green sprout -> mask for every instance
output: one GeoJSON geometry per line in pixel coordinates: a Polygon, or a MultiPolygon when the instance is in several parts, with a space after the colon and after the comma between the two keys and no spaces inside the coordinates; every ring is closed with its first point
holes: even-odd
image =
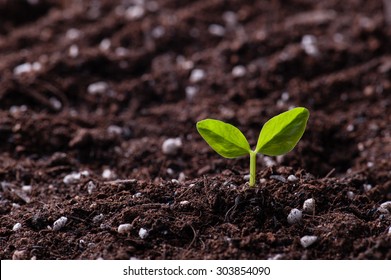
{"type": "Polygon", "coordinates": [[[196,126],[198,131],[202,137],[209,145],[212,149],[225,158],[235,158],[249,154],[250,156],[250,180],[249,185],[253,187],[255,183],[256,167],[256,155],[259,153],[270,156],[276,156],[285,154],[291,151],[296,145],[304,133],[309,116],[309,111],[303,107],[298,107],[282,113],[272,118],[265,123],[261,130],[255,150],[251,150],[250,146],[246,138],[240,130],[233,125],[217,120],[211,119],[207,119],[197,122],[196,126]]]}

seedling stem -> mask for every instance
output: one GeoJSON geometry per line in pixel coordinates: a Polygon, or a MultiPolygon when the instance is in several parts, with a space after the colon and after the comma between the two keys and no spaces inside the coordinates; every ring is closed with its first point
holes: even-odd
{"type": "Polygon", "coordinates": [[[256,175],[256,165],[257,153],[253,151],[251,151],[250,154],[250,179],[249,184],[251,187],[255,185],[256,175]]]}

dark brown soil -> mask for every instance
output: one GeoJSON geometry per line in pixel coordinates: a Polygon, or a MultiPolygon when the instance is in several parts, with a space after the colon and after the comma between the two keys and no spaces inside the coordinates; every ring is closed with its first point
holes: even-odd
{"type": "Polygon", "coordinates": [[[378,210],[381,203],[391,200],[391,27],[387,27],[382,0],[318,1],[302,0],[278,1],[209,0],[109,1],[18,1],[4,0],[0,5],[0,259],[381,259],[391,259],[391,214],[378,210]],[[239,126],[253,146],[264,121],[293,106],[306,106],[311,113],[307,129],[298,146],[284,157],[271,158],[258,157],[257,187],[251,189],[246,185],[250,159],[223,159],[213,152],[197,133],[194,123],[205,118],[216,118],[239,126]],[[292,208],[302,209],[304,200],[315,198],[315,213],[304,213],[301,223],[289,225],[286,218],[292,208]],[[162,153],[162,144],[167,138],[180,138],[183,146],[173,156],[162,153]],[[304,249],[299,239],[306,235],[318,236],[318,241],[304,249]],[[53,223],[62,216],[68,219],[63,227],[53,229],[53,223]],[[118,233],[120,224],[131,224],[128,232],[118,233]],[[67,175],[88,170],[72,181],[67,175]],[[144,239],[138,234],[142,227],[148,234],[144,239]],[[288,175],[295,175],[298,181],[287,181],[288,175]],[[19,230],[13,227],[18,223],[22,224],[19,230]]]}

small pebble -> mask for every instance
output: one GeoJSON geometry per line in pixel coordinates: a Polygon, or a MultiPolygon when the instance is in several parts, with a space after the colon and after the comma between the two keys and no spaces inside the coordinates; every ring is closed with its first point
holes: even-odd
{"type": "Polygon", "coordinates": [[[295,182],[299,179],[294,175],[289,175],[287,179],[287,180],[291,182],[295,182]]]}
{"type": "Polygon", "coordinates": [[[63,182],[68,185],[69,184],[73,184],[79,182],[82,177],[86,177],[89,176],[89,172],[87,171],[83,171],[79,172],[74,172],[65,176],[63,179],[63,182]]]}
{"type": "Polygon", "coordinates": [[[291,210],[287,218],[287,220],[289,224],[293,224],[301,222],[302,218],[302,211],[296,208],[295,208],[291,210]]]}
{"type": "Polygon", "coordinates": [[[354,131],[354,125],[353,124],[349,124],[346,128],[347,131],[350,132],[354,131]]]}
{"type": "Polygon", "coordinates": [[[307,54],[311,56],[315,56],[319,54],[319,51],[317,45],[317,40],[315,36],[311,35],[305,35],[302,37],[301,46],[307,54]]]}
{"type": "Polygon", "coordinates": [[[65,37],[70,40],[75,40],[79,38],[81,33],[80,30],[74,28],[70,28],[72,29],[67,30],[65,37]]]}
{"type": "Polygon", "coordinates": [[[165,33],[165,28],[162,26],[158,26],[153,29],[152,28],[151,34],[153,38],[157,39],[163,37],[165,33]]]}
{"type": "Polygon", "coordinates": [[[347,194],[348,199],[353,200],[355,196],[354,192],[350,191],[348,191],[347,194]]]}
{"type": "Polygon", "coordinates": [[[22,187],[22,191],[26,192],[27,193],[31,193],[32,191],[32,186],[30,185],[25,185],[23,186],[22,187]]]}
{"type": "Polygon", "coordinates": [[[102,222],[104,217],[104,216],[103,214],[99,214],[99,215],[94,216],[92,220],[93,222],[93,223],[97,224],[102,222]]]}
{"type": "Polygon", "coordinates": [[[208,28],[209,33],[215,36],[222,37],[225,35],[225,28],[223,26],[216,24],[211,24],[208,28]]]}
{"type": "Polygon", "coordinates": [[[32,65],[32,70],[37,72],[41,70],[42,68],[42,64],[39,62],[33,62],[32,65]]]}
{"type": "Polygon", "coordinates": [[[81,174],[79,173],[72,173],[67,175],[63,178],[63,182],[68,185],[69,184],[73,184],[79,182],[81,178],[81,174]]]}
{"type": "Polygon", "coordinates": [[[57,231],[63,228],[66,224],[68,220],[67,217],[61,216],[63,217],[61,217],[53,223],[53,225],[52,229],[55,231],[57,231]]]}
{"type": "Polygon", "coordinates": [[[111,40],[107,38],[106,38],[102,40],[99,45],[99,49],[103,51],[105,51],[109,50],[109,49],[111,46],[111,40]]]}
{"type": "Polygon", "coordinates": [[[390,214],[391,212],[391,201],[388,201],[383,203],[379,206],[378,211],[381,213],[386,214],[390,214]]]}
{"type": "Polygon", "coordinates": [[[131,231],[132,227],[131,224],[127,223],[128,224],[123,224],[119,225],[117,232],[118,230],[118,233],[123,234],[125,234],[131,231]]]}
{"type": "Polygon", "coordinates": [[[162,145],[162,152],[165,154],[170,155],[174,155],[178,153],[182,146],[182,142],[180,138],[169,138],[164,141],[162,145]]]}
{"type": "Polygon", "coordinates": [[[186,205],[187,205],[191,202],[184,200],[186,201],[181,201],[179,204],[183,206],[186,205]]]}
{"type": "Polygon", "coordinates": [[[227,11],[223,13],[222,17],[226,24],[232,26],[236,25],[237,23],[237,16],[235,12],[231,11],[227,11]]]}
{"type": "Polygon", "coordinates": [[[85,170],[84,170],[80,172],[81,176],[85,177],[89,176],[89,171],[85,170]]]}
{"type": "Polygon", "coordinates": [[[22,64],[15,67],[13,71],[13,74],[16,76],[28,73],[35,71],[36,72],[41,70],[42,69],[42,65],[40,62],[36,62],[30,63],[27,62],[27,63],[22,64]]]}
{"type": "Polygon", "coordinates": [[[281,99],[282,101],[287,102],[288,101],[290,97],[288,92],[283,92],[281,95],[281,99]]]}
{"type": "Polygon", "coordinates": [[[125,15],[126,19],[131,20],[135,20],[139,19],[143,17],[145,13],[145,9],[141,6],[137,5],[136,6],[132,6],[127,9],[125,13],[125,15]]]}
{"type": "Polygon", "coordinates": [[[388,230],[388,235],[391,235],[391,225],[388,230]]]}
{"type": "Polygon", "coordinates": [[[70,57],[75,58],[79,55],[79,49],[77,45],[71,45],[69,48],[68,53],[70,57]]]}
{"type": "Polygon", "coordinates": [[[262,184],[264,184],[268,181],[264,178],[260,178],[262,179],[259,179],[259,183],[262,184]]]}
{"type": "Polygon", "coordinates": [[[87,89],[87,92],[92,95],[100,94],[104,94],[108,91],[109,87],[108,83],[101,81],[97,82],[96,82],[89,85],[87,89]]]}
{"type": "Polygon", "coordinates": [[[17,223],[13,226],[12,230],[16,232],[17,231],[21,229],[22,227],[21,223],[17,223]]]}
{"type": "Polygon", "coordinates": [[[115,176],[114,172],[109,169],[107,169],[107,168],[103,170],[102,174],[102,178],[107,179],[111,179],[115,178],[115,176]]]}
{"type": "Polygon", "coordinates": [[[189,101],[193,101],[195,97],[196,96],[198,91],[197,87],[191,86],[189,86],[185,88],[186,95],[186,99],[189,101]]]}
{"type": "Polygon", "coordinates": [[[133,197],[134,198],[139,198],[143,195],[142,194],[141,192],[138,192],[134,194],[133,197]]]}
{"type": "Polygon", "coordinates": [[[94,182],[93,181],[89,181],[87,184],[87,190],[89,194],[91,194],[96,190],[96,186],[94,182]]]}
{"type": "Polygon", "coordinates": [[[195,83],[202,81],[206,76],[206,74],[204,70],[200,69],[195,69],[191,71],[190,78],[189,77],[190,82],[195,83]]]}
{"type": "Polygon", "coordinates": [[[247,71],[246,72],[246,68],[242,65],[239,65],[235,66],[232,70],[232,75],[233,77],[237,77],[237,78],[245,76],[247,71]]]}
{"type": "Polygon", "coordinates": [[[80,248],[84,248],[86,243],[83,239],[80,239],[79,242],[79,246],[80,248]]]}
{"type": "Polygon", "coordinates": [[[14,105],[10,107],[9,112],[13,115],[19,114],[27,111],[28,109],[29,108],[25,105],[18,106],[14,105]]]}
{"type": "Polygon", "coordinates": [[[300,242],[304,249],[305,248],[306,248],[310,246],[315,243],[318,239],[318,237],[317,236],[313,236],[305,235],[307,236],[303,236],[300,240],[300,242]]]}
{"type": "Polygon", "coordinates": [[[372,185],[370,184],[364,184],[363,187],[364,191],[367,192],[371,190],[372,189],[372,185]]]}
{"type": "Polygon", "coordinates": [[[14,75],[19,76],[17,75],[21,75],[23,74],[32,72],[32,64],[28,63],[24,63],[24,64],[19,65],[15,67],[13,71],[14,75]]]}
{"type": "Polygon", "coordinates": [[[101,223],[99,227],[101,229],[105,230],[106,229],[110,229],[111,228],[110,225],[109,225],[106,223],[101,223]]]}
{"type": "Polygon", "coordinates": [[[249,181],[251,176],[250,174],[246,174],[248,175],[244,175],[243,178],[245,181],[249,181]]]}
{"type": "Polygon", "coordinates": [[[62,108],[62,104],[57,98],[53,97],[52,96],[49,100],[50,103],[55,110],[60,110],[62,108]]]}
{"type": "Polygon", "coordinates": [[[107,127],[107,133],[113,135],[122,135],[123,131],[123,129],[119,126],[115,125],[111,125],[107,127]]]}
{"type": "Polygon", "coordinates": [[[147,238],[149,234],[148,232],[149,231],[143,228],[140,228],[139,233],[140,238],[143,239],[147,238]]]}
{"type": "Polygon", "coordinates": [[[270,179],[272,179],[285,183],[287,183],[287,179],[281,175],[272,175],[271,174],[270,179]]]}
{"type": "Polygon", "coordinates": [[[276,165],[276,163],[271,157],[265,156],[263,158],[264,163],[266,166],[267,167],[271,167],[276,165]]]}
{"type": "Polygon", "coordinates": [[[176,59],[176,63],[177,63],[179,67],[185,70],[189,70],[193,68],[194,66],[194,62],[190,60],[188,60],[184,57],[182,56],[178,56],[176,59]]]}
{"type": "Polygon", "coordinates": [[[174,175],[175,171],[171,168],[167,168],[166,172],[167,172],[168,175],[174,175]]]}
{"type": "Polygon", "coordinates": [[[178,177],[178,181],[182,183],[185,182],[186,178],[185,174],[182,172],[180,172],[178,177]]]}
{"type": "Polygon", "coordinates": [[[312,198],[305,200],[303,204],[303,212],[308,213],[314,213],[315,211],[315,200],[312,198]]]}

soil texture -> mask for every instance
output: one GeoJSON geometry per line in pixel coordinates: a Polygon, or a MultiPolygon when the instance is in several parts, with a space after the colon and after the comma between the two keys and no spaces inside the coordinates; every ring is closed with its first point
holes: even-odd
{"type": "Polygon", "coordinates": [[[391,160],[391,30],[382,0],[351,0],[345,1],[278,0],[264,1],[223,0],[193,1],[171,0],[18,1],[4,0],[0,5],[0,259],[391,259],[391,201],[391,160]],[[254,147],[263,124],[273,116],[295,106],[305,106],[311,113],[306,131],[296,148],[285,156],[275,157],[258,156],[256,188],[248,188],[249,158],[225,159],[216,154],[197,133],[195,122],[207,118],[215,118],[236,125],[254,147]],[[291,225],[286,218],[295,207],[302,212],[302,218],[291,225]],[[308,199],[313,199],[315,208],[308,207],[308,199]]]}

